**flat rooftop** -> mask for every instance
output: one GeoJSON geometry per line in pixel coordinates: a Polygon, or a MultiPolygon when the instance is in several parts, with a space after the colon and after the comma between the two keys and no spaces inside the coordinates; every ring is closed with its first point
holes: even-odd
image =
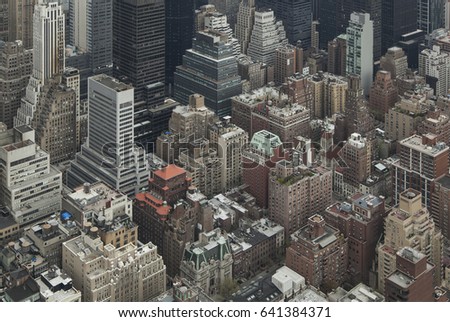
{"type": "Polygon", "coordinates": [[[92,77],[92,79],[111,89],[115,90],[116,92],[120,92],[132,89],[134,88],[130,85],[126,84],[114,78],[104,74],[103,74],[92,77]]]}
{"type": "Polygon", "coordinates": [[[400,144],[409,148],[426,154],[434,157],[448,150],[449,148],[445,143],[441,142],[440,142],[433,146],[424,144],[422,142],[422,136],[416,135],[414,135],[401,141],[400,144]]]}
{"type": "Polygon", "coordinates": [[[438,180],[437,181],[444,187],[450,189],[450,175],[447,175],[443,177],[438,180]]]}

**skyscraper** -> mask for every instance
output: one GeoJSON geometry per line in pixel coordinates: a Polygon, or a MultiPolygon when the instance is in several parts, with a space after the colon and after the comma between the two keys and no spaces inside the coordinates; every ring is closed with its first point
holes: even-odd
{"type": "Polygon", "coordinates": [[[438,46],[433,46],[433,49],[428,48],[420,52],[419,59],[419,75],[425,77],[428,84],[430,84],[433,89],[436,96],[447,95],[450,84],[450,53],[444,51],[438,46]]]}
{"type": "Polygon", "coordinates": [[[255,6],[255,0],[243,0],[240,4],[238,13],[237,17],[237,21],[235,29],[235,34],[241,46],[241,50],[243,54],[247,54],[248,45],[250,41],[251,36],[254,24],[255,6]]]}
{"type": "Polygon", "coordinates": [[[373,23],[368,13],[359,13],[353,12],[351,16],[347,30],[347,60],[346,64],[347,74],[355,74],[361,76],[361,86],[364,90],[364,94],[368,95],[373,78],[373,49],[374,43],[373,39],[374,35],[373,23]]]}
{"type": "Polygon", "coordinates": [[[395,104],[398,100],[398,90],[394,83],[392,78],[390,72],[381,70],[377,72],[375,80],[371,88],[369,98],[369,107],[371,111],[375,116],[377,120],[384,122],[385,116],[389,109],[394,107],[395,104]]]}
{"type": "Polygon", "coordinates": [[[428,34],[432,32],[436,29],[445,27],[445,0],[417,0],[417,28],[424,31],[428,34]]]}
{"type": "Polygon", "coordinates": [[[8,0],[0,0],[0,40],[4,41],[8,41],[9,31],[9,22],[8,24],[9,16],[9,5],[8,0]]]}
{"type": "Polygon", "coordinates": [[[90,67],[94,73],[106,72],[112,69],[113,30],[113,19],[112,15],[113,11],[113,0],[70,0],[70,32],[70,44],[85,52],[90,53],[90,67]]]}
{"type": "Polygon", "coordinates": [[[382,23],[382,0],[353,0],[353,6],[352,11],[357,12],[362,12],[370,14],[370,20],[373,21],[373,59],[378,60],[381,56],[383,54],[381,50],[382,32],[381,33],[382,23]]]}
{"type": "Polygon", "coordinates": [[[234,30],[237,20],[237,16],[238,10],[241,0],[209,0],[208,3],[214,5],[217,9],[220,12],[224,14],[228,17],[228,21],[234,30]]]}
{"type": "Polygon", "coordinates": [[[137,141],[145,145],[151,140],[152,124],[149,120],[148,109],[164,103],[165,91],[164,85],[165,79],[165,5],[164,0],[113,0],[113,76],[123,82],[132,84],[135,89],[134,106],[135,127],[134,134],[137,141]]]}
{"type": "Polygon", "coordinates": [[[280,0],[276,1],[264,0],[256,0],[256,4],[259,9],[257,10],[264,8],[273,10],[276,17],[283,22],[288,40],[290,44],[296,45],[298,41],[300,41],[304,50],[308,49],[311,45],[311,35],[312,13],[312,0],[280,0]]]}
{"type": "Polygon", "coordinates": [[[235,55],[238,56],[241,52],[239,41],[233,37],[233,31],[227,19],[226,15],[216,10],[213,5],[208,5],[200,7],[195,13],[196,15],[195,19],[196,27],[196,32],[201,31],[205,29],[215,30],[224,33],[228,35],[228,42],[231,42],[233,46],[235,55]]]}
{"type": "Polygon", "coordinates": [[[182,64],[182,58],[186,50],[192,47],[192,39],[195,35],[194,30],[194,10],[198,7],[194,0],[185,0],[181,1],[177,0],[165,0],[165,49],[166,53],[165,58],[165,71],[166,83],[173,84],[175,71],[177,66],[182,64]]]}
{"type": "Polygon", "coordinates": [[[218,116],[223,116],[230,115],[231,109],[231,97],[242,93],[241,79],[238,73],[236,60],[234,56],[234,49],[232,43],[228,42],[228,35],[212,30],[206,30],[197,33],[196,37],[193,42],[193,48],[186,51],[186,53],[183,58],[183,65],[177,67],[175,74],[174,85],[174,96],[177,101],[183,104],[189,104],[189,96],[195,93],[202,94],[205,98],[205,106],[213,110],[218,116]]]}
{"type": "Polygon", "coordinates": [[[352,11],[352,0],[320,0],[319,13],[319,18],[320,48],[326,48],[329,41],[333,40],[337,36],[346,32],[346,27],[348,26],[348,22],[350,18],[350,14],[352,11]]]}
{"type": "Polygon", "coordinates": [[[401,40],[401,36],[417,30],[417,7],[416,2],[419,0],[382,0],[382,26],[381,31],[382,35],[381,44],[381,51],[384,56],[388,48],[398,45],[396,44],[401,40]]]}
{"type": "Polygon", "coordinates": [[[70,187],[74,188],[86,182],[93,183],[100,180],[128,195],[134,195],[147,185],[148,173],[144,152],[142,148],[137,148],[134,144],[134,92],[132,87],[103,74],[89,78],[89,106],[88,137],[87,142],[81,147],[81,152],[77,154],[68,171],[67,183],[70,187]]]}
{"type": "Polygon", "coordinates": [[[26,90],[32,70],[32,50],[24,48],[22,41],[16,41],[0,44],[0,52],[1,58],[0,69],[0,91],[2,94],[0,100],[0,121],[7,125],[8,129],[13,127],[13,121],[21,104],[21,99],[25,94],[26,90]]]}
{"type": "Polygon", "coordinates": [[[247,54],[251,57],[253,61],[258,61],[274,67],[275,61],[275,49],[288,44],[284,27],[282,21],[277,21],[273,10],[269,9],[263,9],[255,11],[255,21],[248,48],[247,54]]]}
{"type": "Polygon", "coordinates": [[[49,2],[51,3],[40,2],[35,7],[33,19],[33,72],[28,85],[25,96],[22,100],[21,108],[19,108],[15,121],[15,125],[30,124],[37,106],[42,87],[51,79],[58,75],[62,75],[65,68],[65,21],[64,14],[61,7],[57,2],[49,2]]]}
{"type": "Polygon", "coordinates": [[[395,257],[397,252],[403,247],[410,247],[426,256],[430,262],[436,266],[436,273],[434,277],[436,285],[440,285],[441,278],[442,242],[442,236],[440,231],[436,229],[428,209],[422,203],[422,196],[417,190],[409,189],[401,193],[399,203],[388,215],[385,220],[384,241],[378,248],[378,286],[381,291],[384,291],[388,276],[395,271],[396,265],[395,257]]]}
{"type": "Polygon", "coordinates": [[[434,188],[436,180],[442,177],[448,173],[449,157],[449,148],[444,142],[437,142],[437,136],[429,134],[424,136],[414,135],[399,142],[399,148],[400,162],[394,165],[393,181],[394,189],[393,199],[395,204],[399,202],[402,192],[410,188],[420,191],[423,191],[422,196],[422,202],[424,206],[432,209],[433,205],[434,188]]]}
{"type": "Polygon", "coordinates": [[[21,40],[25,49],[29,49],[33,48],[33,18],[34,6],[37,1],[35,0],[9,0],[9,15],[8,19],[9,27],[9,31],[8,40],[10,41],[21,40]]]}

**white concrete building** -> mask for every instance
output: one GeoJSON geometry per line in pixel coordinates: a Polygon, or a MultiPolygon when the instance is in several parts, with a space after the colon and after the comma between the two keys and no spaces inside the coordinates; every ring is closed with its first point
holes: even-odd
{"type": "Polygon", "coordinates": [[[358,74],[361,78],[361,86],[364,90],[364,94],[368,96],[373,79],[373,53],[374,35],[373,22],[370,18],[370,14],[366,13],[359,13],[353,12],[350,17],[349,26],[347,29],[347,49],[346,70],[347,74],[358,74]]]}
{"type": "Polygon", "coordinates": [[[61,174],[57,169],[50,165],[50,156],[36,145],[35,140],[34,130],[25,125],[5,131],[0,133],[0,203],[6,206],[11,212],[16,221],[21,225],[41,219],[57,213],[61,210],[61,193],[62,183],[61,174]]]}
{"type": "Polygon", "coordinates": [[[288,41],[286,37],[286,33],[282,21],[277,21],[273,11],[269,9],[259,11],[255,11],[255,20],[248,48],[247,55],[250,56],[253,61],[257,62],[261,62],[268,65],[273,66],[275,65],[275,49],[287,45],[288,41]]]}

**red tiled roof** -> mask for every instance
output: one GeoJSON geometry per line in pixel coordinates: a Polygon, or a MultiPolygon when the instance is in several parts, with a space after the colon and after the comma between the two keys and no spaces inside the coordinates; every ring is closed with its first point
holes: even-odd
{"type": "Polygon", "coordinates": [[[168,180],[174,177],[184,174],[186,174],[186,172],[184,169],[172,164],[169,165],[161,169],[157,170],[153,172],[154,175],[159,177],[164,180],[168,180]]]}

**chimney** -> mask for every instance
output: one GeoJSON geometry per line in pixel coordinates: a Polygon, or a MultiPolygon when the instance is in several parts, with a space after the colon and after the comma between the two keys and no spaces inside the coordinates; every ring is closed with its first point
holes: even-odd
{"type": "Polygon", "coordinates": [[[84,183],[83,188],[84,193],[89,194],[90,192],[90,183],[84,183]]]}

